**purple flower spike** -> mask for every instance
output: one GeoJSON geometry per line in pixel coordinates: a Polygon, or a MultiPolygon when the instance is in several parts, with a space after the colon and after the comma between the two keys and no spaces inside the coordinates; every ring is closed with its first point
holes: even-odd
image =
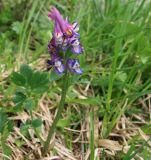
{"type": "Polygon", "coordinates": [[[83,48],[80,42],[80,34],[78,33],[79,29],[79,26],[77,22],[75,22],[71,24],[68,22],[68,18],[64,19],[63,18],[59,11],[54,7],[53,7],[47,16],[53,20],[55,24],[54,29],[53,37],[49,43],[48,46],[48,50],[51,56],[51,60],[50,60],[47,62],[49,66],[53,67],[55,71],[59,74],[63,73],[65,70],[66,69],[67,69],[71,72],[78,74],[82,74],[82,70],[80,67],[79,61],[76,59],[68,59],[70,55],[70,54],[66,56],[68,58],[66,59],[63,58],[63,54],[60,54],[60,51],[67,51],[69,48],[73,53],[78,54],[79,54],[83,52],[83,48]],[[67,64],[67,68],[63,65],[62,61],[67,64]]]}
{"type": "Polygon", "coordinates": [[[82,74],[83,72],[81,68],[80,67],[79,60],[75,59],[68,59],[67,62],[68,67],[69,71],[70,71],[77,74],[82,74]]]}

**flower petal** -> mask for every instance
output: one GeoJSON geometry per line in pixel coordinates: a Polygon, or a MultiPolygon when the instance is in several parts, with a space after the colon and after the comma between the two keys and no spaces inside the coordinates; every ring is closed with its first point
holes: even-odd
{"type": "Polygon", "coordinates": [[[82,74],[83,72],[84,71],[80,68],[76,68],[74,71],[74,73],[78,74],[82,74]]]}
{"type": "Polygon", "coordinates": [[[80,45],[76,45],[78,46],[72,46],[71,51],[72,49],[72,52],[76,54],[80,54],[82,51],[82,49],[80,45]]]}
{"type": "Polygon", "coordinates": [[[70,71],[71,72],[78,74],[82,74],[83,72],[81,68],[80,67],[79,60],[75,59],[68,59],[67,62],[68,68],[70,71]]]}
{"type": "Polygon", "coordinates": [[[56,45],[61,45],[63,41],[63,33],[62,33],[59,25],[57,21],[55,21],[54,35],[56,45]]]}
{"type": "Polygon", "coordinates": [[[49,13],[48,15],[52,20],[57,21],[59,25],[62,32],[66,29],[66,23],[59,11],[54,7],[53,7],[49,13]]]}
{"type": "Polygon", "coordinates": [[[55,71],[59,74],[63,73],[65,69],[64,65],[62,64],[61,60],[58,60],[54,62],[55,71]]]}
{"type": "Polygon", "coordinates": [[[79,26],[77,22],[73,22],[72,25],[74,31],[77,32],[79,31],[79,26]]]}

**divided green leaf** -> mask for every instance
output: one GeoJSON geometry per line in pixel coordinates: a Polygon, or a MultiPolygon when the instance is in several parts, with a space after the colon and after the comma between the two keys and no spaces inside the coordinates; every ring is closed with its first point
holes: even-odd
{"type": "Polygon", "coordinates": [[[24,86],[26,82],[26,80],[22,74],[15,72],[13,72],[11,78],[11,79],[16,85],[20,86],[24,86]]]}
{"type": "Polygon", "coordinates": [[[15,104],[22,103],[25,101],[26,97],[26,95],[25,95],[21,92],[16,92],[13,98],[13,101],[15,104]]]}
{"type": "Polygon", "coordinates": [[[20,68],[20,72],[25,78],[27,83],[30,84],[30,82],[33,72],[31,68],[26,64],[22,64],[20,68]]]}
{"type": "Polygon", "coordinates": [[[33,73],[32,78],[31,76],[31,81],[30,86],[32,91],[35,93],[39,94],[45,92],[48,88],[49,81],[48,76],[46,73],[41,73],[37,71],[38,72],[33,73]]]}

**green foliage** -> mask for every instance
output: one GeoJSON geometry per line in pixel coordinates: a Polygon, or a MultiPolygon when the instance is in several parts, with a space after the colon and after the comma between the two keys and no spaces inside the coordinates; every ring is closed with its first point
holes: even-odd
{"type": "Polygon", "coordinates": [[[13,22],[12,26],[12,30],[17,34],[19,34],[21,32],[22,24],[21,22],[17,21],[15,22],[13,22]]]}
{"type": "Polygon", "coordinates": [[[20,73],[25,77],[27,85],[28,84],[30,84],[30,80],[32,76],[33,72],[31,68],[27,65],[26,64],[22,64],[20,68],[20,73]]]}
{"type": "MultiPolygon", "coordinates": [[[[36,110],[38,101],[38,98],[45,92],[49,89],[49,80],[48,75],[49,74],[38,71],[35,71],[31,69],[32,68],[25,64],[21,65],[19,72],[13,72],[11,75],[11,81],[15,84],[16,90],[16,91],[12,99],[13,102],[15,106],[7,111],[11,112],[9,113],[17,113],[21,112],[26,111],[30,114],[31,118],[31,120],[27,120],[26,123],[22,124],[21,131],[23,135],[29,138],[30,138],[29,129],[32,128],[35,130],[35,133],[38,138],[40,138],[40,131],[39,129],[43,123],[41,119],[39,118],[34,118],[32,114],[33,111],[36,110]]],[[[6,118],[5,114],[3,114],[1,119],[1,123],[4,124],[6,118]]],[[[3,148],[7,148],[9,146],[4,145],[3,148]]],[[[3,125],[1,125],[1,128],[3,128],[3,125]]],[[[9,150],[8,148],[8,152],[9,154],[9,150]]]]}
{"type": "Polygon", "coordinates": [[[0,133],[2,133],[4,129],[5,124],[7,120],[7,115],[1,111],[0,114],[0,133]]]}
{"type": "Polygon", "coordinates": [[[52,72],[51,72],[50,77],[50,82],[52,82],[58,80],[63,76],[61,75],[56,74],[58,73],[52,72]]]}
{"type": "Polygon", "coordinates": [[[60,119],[57,124],[57,127],[59,127],[63,129],[63,128],[68,126],[70,123],[69,119],[60,119]]]}
{"type": "Polygon", "coordinates": [[[34,110],[35,106],[35,101],[34,103],[33,99],[29,98],[27,98],[24,103],[24,106],[27,111],[32,112],[30,111],[34,110]]]}
{"type": "Polygon", "coordinates": [[[9,120],[7,114],[2,110],[4,109],[0,108],[0,138],[2,150],[4,155],[9,156],[12,154],[12,150],[6,143],[6,141],[9,135],[12,130],[13,126],[12,122],[9,120]]]}
{"type": "Polygon", "coordinates": [[[20,74],[16,72],[13,72],[12,75],[11,79],[13,83],[14,82],[16,85],[20,86],[24,86],[26,81],[23,75],[20,74]]]}
{"type": "Polygon", "coordinates": [[[28,65],[23,64],[20,69],[20,73],[16,72],[13,72],[12,75],[11,79],[15,84],[19,86],[23,86],[27,91],[28,92],[39,94],[41,94],[48,90],[49,81],[48,74],[46,73],[41,72],[37,71],[33,71],[28,65]]]}
{"type": "Polygon", "coordinates": [[[4,155],[9,157],[10,156],[11,156],[13,152],[11,148],[4,142],[2,142],[3,153],[4,155]]]}
{"type": "Polygon", "coordinates": [[[39,118],[32,120],[32,122],[31,123],[34,128],[40,127],[42,124],[42,120],[39,118]]]}
{"type": "Polygon", "coordinates": [[[41,95],[49,89],[49,81],[48,74],[37,71],[33,71],[28,65],[24,64],[22,66],[21,64],[20,71],[18,72],[13,72],[11,76],[11,79],[14,84],[17,85],[16,91],[12,99],[15,105],[12,110],[11,108],[10,111],[13,112],[22,112],[24,109],[28,111],[29,113],[36,109],[37,101],[37,97],[38,99],[40,94],[41,95]]]}
{"type": "Polygon", "coordinates": [[[31,78],[30,85],[31,89],[33,92],[39,94],[37,93],[42,93],[46,91],[47,89],[48,91],[48,85],[49,81],[47,73],[44,73],[37,72],[33,73],[31,78]]]}
{"type": "Polygon", "coordinates": [[[145,34],[141,33],[137,35],[135,40],[134,43],[134,47],[136,54],[137,55],[138,55],[142,63],[144,63],[148,62],[149,59],[151,59],[150,52],[151,54],[151,49],[149,39],[145,34]]]}
{"type": "Polygon", "coordinates": [[[20,104],[21,102],[21,104],[25,101],[26,97],[26,95],[25,95],[21,92],[16,92],[13,98],[13,102],[16,104],[20,104]]]}
{"type": "Polygon", "coordinates": [[[5,140],[7,138],[9,133],[12,129],[12,123],[8,118],[7,114],[4,112],[2,108],[0,108],[0,132],[2,136],[1,139],[3,137],[5,140]]]}

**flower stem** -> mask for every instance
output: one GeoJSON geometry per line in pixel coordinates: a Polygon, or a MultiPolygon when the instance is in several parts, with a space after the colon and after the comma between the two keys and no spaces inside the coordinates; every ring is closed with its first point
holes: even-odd
{"type": "Polygon", "coordinates": [[[49,144],[52,137],[56,129],[57,124],[60,118],[62,111],[64,107],[66,95],[68,87],[68,75],[67,71],[66,71],[63,77],[62,82],[63,82],[61,98],[58,108],[57,113],[53,122],[49,130],[49,132],[46,140],[44,144],[43,153],[42,152],[43,156],[47,154],[49,148],[49,144]]]}

